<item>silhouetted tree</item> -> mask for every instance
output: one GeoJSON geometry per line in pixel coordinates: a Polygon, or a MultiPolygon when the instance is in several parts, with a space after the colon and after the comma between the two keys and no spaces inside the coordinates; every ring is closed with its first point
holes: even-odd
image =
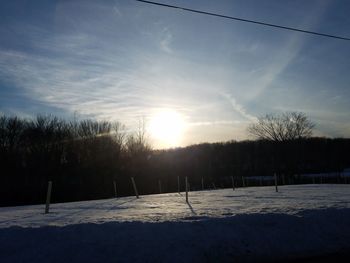
{"type": "Polygon", "coordinates": [[[248,133],[254,137],[258,139],[264,140],[279,141],[285,141],[311,137],[313,128],[315,126],[304,113],[300,112],[287,112],[280,114],[267,114],[258,118],[257,122],[253,123],[248,126],[248,133]]]}
{"type": "MultiPolygon", "coordinates": [[[[139,122],[139,125],[135,132],[131,133],[126,137],[125,142],[125,146],[123,157],[123,170],[130,176],[136,177],[138,182],[137,183],[141,190],[145,189],[144,184],[146,184],[147,180],[146,176],[149,169],[149,160],[151,156],[151,147],[148,141],[145,127],[145,123],[143,120],[139,122]]],[[[128,181],[129,179],[124,178],[128,181]]]]}
{"type": "Polygon", "coordinates": [[[271,156],[271,164],[275,172],[279,174],[287,174],[291,176],[294,174],[299,174],[299,168],[302,164],[298,158],[298,154],[302,151],[302,146],[300,142],[303,139],[311,137],[314,124],[306,115],[305,113],[299,112],[287,112],[280,114],[267,114],[258,118],[257,122],[251,124],[248,128],[248,133],[252,136],[260,140],[265,140],[277,143],[273,148],[274,149],[271,156]]]}

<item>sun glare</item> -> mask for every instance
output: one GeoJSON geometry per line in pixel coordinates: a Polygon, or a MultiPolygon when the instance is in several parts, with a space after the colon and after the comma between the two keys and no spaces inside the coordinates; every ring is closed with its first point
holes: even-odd
{"type": "Polygon", "coordinates": [[[156,142],[158,146],[167,148],[168,147],[173,147],[178,146],[181,140],[185,127],[185,123],[184,119],[180,114],[175,111],[171,110],[163,110],[158,112],[152,116],[149,125],[149,130],[151,135],[156,142]]]}

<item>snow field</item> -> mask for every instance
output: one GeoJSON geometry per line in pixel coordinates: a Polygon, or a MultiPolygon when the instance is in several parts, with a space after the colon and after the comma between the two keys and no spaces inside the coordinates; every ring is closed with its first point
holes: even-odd
{"type": "Polygon", "coordinates": [[[49,215],[44,213],[44,205],[0,208],[0,262],[7,262],[113,262],[240,262],[262,260],[282,260],[343,252],[350,248],[350,185],[295,185],[293,186],[280,186],[278,194],[272,187],[258,187],[193,192],[189,193],[189,205],[185,201],[185,195],[177,193],[143,196],[138,199],[131,197],[69,203],[51,204],[49,215]]]}

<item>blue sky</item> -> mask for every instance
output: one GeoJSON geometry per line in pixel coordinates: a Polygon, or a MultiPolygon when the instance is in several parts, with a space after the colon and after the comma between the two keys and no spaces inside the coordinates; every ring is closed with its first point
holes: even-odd
{"type": "MultiPolygon", "coordinates": [[[[175,147],[195,143],[247,139],[246,126],[258,116],[268,113],[291,111],[304,111],[316,124],[315,135],[338,137],[348,137],[350,133],[350,42],[281,30],[143,4],[132,0],[111,1],[1,1],[0,6],[0,112],[28,117],[38,114],[53,114],[68,118],[76,115],[82,118],[91,118],[120,121],[132,130],[142,118],[147,121],[157,112],[168,109],[178,112],[186,122],[186,129],[175,147]]],[[[265,1],[239,0],[198,1],[162,0],[161,2],[197,9],[331,34],[350,36],[350,2],[346,0],[325,1],[321,0],[265,1]]],[[[155,147],[167,147],[153,140],[155,147]]]]}

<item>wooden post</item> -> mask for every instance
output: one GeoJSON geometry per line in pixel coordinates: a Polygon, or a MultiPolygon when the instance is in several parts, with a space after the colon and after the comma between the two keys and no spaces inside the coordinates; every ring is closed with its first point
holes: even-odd
{"type": "Polygon", "coordinates": [[[216,190],[216,187],[214,181],[212,184],[214,190],[216,190]]]}
{"type": "Polygon", "coordinates": [[[116,185],[116,181],[113,181],[114,190],[114,194],[116,198],[117,196],[117,190],[116,185]]]}
{"type": "Polygon", "coordinates": [[[232,186],[233,192],[235,190],[234,179],[233,175],[232,177],[231,175],[232,186]]]}
{"type": "Polygon", "coordinates": [[[201,182],[202,186],[202,190],[204,190],[204,180],[203,176],[201,182]]]}
{"type": "Polygon", "coordinates": [[[49,181],[48,184],[47,195],[46,199],[45,214],[49,213],[49,209],[51,197],[52,185],[52,181],[49,181]]]}
{"type": "Polygon", "coordinates": [[[278,189],[277,176],[275,172],[274,174],[275,188],[276,192],[278,192],[278,189]]]}
{"type": "Polygon", "coordinates": [[[178,192],[180,195],[180,180],[179,176],[177,176],[178,186],[178,192]]]}
{"type": "Polygon", "coordinates": [[[140,198],[139,197],[137,189],[134,178],[132,176],[131,179],[134,190],[136,198],[140,198]]]}
{"type": "Polygon", "coordinates": [[[188,179],[186,175],[185,179],[185,183],[186,193],[186,201],[188,204],[188,179]]]}
{"type": "Polygon", "coordinates": [[[245,183],[244,176],[242,176],[242,187],[245,187],[245,183]]]}
{"type": "Polygon", "coordinates": [[[162,192],[161,184],[161,180],[158,180],[159,190],[159,194],[163,193],[162,192]]]}

